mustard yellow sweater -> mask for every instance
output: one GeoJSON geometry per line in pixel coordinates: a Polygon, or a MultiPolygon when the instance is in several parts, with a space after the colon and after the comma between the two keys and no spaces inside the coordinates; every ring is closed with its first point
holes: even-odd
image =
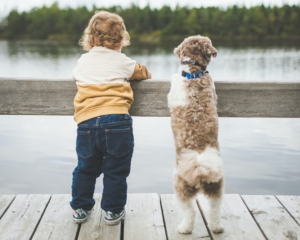
{"type": "Polygon", "coordinates": [[[151,74],[146,67],[129,58],[125,55],[114,50],[99,46],[91,49],[88,53],[84,54],[78,59],[77,64],[73,72],[73,76],[76,82],[78,91],[75,97],[74,102],[75,111],[74,115],[74,119],[78,124],[84,121],[98,116],[110,114],[128,114],[129,109],[134,100],[132,90],[128,80],[139,80],[151,78],[151,74]]]}

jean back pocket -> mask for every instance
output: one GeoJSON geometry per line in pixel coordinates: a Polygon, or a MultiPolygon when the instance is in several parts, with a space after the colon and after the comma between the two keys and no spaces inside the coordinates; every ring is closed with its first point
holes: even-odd
{"type": "Polygon", "coordinates": [[[82,158],[87,158],[91,156],[92,156],[91,139],[91,135],[90,131],[79,131],[78,129],[77,133],[76,148],[77,155],[82,158]]]}
{"type": "Polygon", "coordinates": [[[131,151],[133,144],[131,129],[130,127],[125,127],[127,128],[111,129],[105,129],[106,141],[107,152],[111,155],[115,156],[116,157],[122,157],[126,155],[131,151]]]}

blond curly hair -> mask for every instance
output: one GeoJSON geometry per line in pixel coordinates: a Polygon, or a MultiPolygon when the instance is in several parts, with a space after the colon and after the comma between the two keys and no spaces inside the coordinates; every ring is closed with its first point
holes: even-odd
{"type": "Polygon", "coordinates": [[[99,11],[94,14],[85,30],[83,35],[78,44],[84,48],[82,49],[89,51],[95,46],[102,46],[111,49],[116,49],[130,45],[130,37],[126,29],[123,19],[119,15],[105,11],[99,11]]]}

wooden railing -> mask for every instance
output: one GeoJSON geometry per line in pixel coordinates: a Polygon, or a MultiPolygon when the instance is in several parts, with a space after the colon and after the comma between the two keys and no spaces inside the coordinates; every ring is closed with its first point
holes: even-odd
{"type": "MultiPolygon", "coordinates": [[[[218,113],[220,117],[264,117],[287,118],[300,118],[300,82],[294,82],[290,83],[284,82],[215,82],[218,98],[218,113]]],[[[73,100],[77,90],[74,80],[38,79],[24,79],[0,78],[0,115],[73,115],[74,111],[73,104],[73,100]]],[[[131,116],[155,116],[164,117],[169,116],[169,110],[167,106],[167,95],[170,89],[170,81],[148,80],[144,81],[131,81],[135,100],[130,110],[131,116]]]]}

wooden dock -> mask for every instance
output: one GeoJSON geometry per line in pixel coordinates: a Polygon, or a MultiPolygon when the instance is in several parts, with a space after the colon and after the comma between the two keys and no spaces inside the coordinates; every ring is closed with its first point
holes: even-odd
{"type": "MultiPolygon", "coordinates": [[[[179,234],[176,229],[181,219],[174,195],[170,194],[162,194],[149,193],[145,194],[129,194],[126,209],[126,216],[124,222],[116,226],[105,226],[103,213],[100,207],[101,194],[95,194],[96,204],[88,221],[81,225],[74,224],[72,220],[72,211],[69,205],[71,195],[0,195],[0,240],[26,240],[30,239],[39,240],[49,239],[58,240],[94,240],[98,239],[109,240],[158,240],[162,239],[177,240],[201,239],[206,240],[212,239],[219,240],[258,240],[262,239],[277,240],[300,240],[300,196],[287,196],[225,195],[222,207],[222,222],[225,228],[225,232],[221,234],[214,234],[207,228],[205,215],[207,215],[208,205],[203,197],[199,196],[195,202],[196,222],[193,233],[189,235],[179,234]]],[[[216,82],[216,89],[218,97],[218,111],[219,117],[265,117],[288,118],[300,118],[300,83],[272,82],[216,82]]],[[[16,79],[0,78],[0,115],[74,115],[73,101],[76,91],[76,86],[74,80],[16,79]]],[[[167,95],[170,89],[170,81],[136,81],[130,82],[134,92],[135,101],[129,113],[134,116],[149,116],[164,117],[169,116],[169,110],[167,106],[167,95]]]]}
{"type": "Polygon", "coordinates": [[[104,214],[100,207],[101,194],[95,194],[96,204],[87,222],[80,225],[74,224],[72,220],[72,210],[69,205],[71,198],[70,194],[60,195],[0,195],[0,240],[25,240],[29,239],[40,240],[49,239],[58,240],[62,239],[69,240],[94,240],[98,239],[109,240],[156,240],[164,239],[175,240],[201,239],[205,240],[214,239],[243,240],[247,239],[252,240],[268,239],[273,240],[281,240],[285,239],[294,240],[300,239],[300,196],[267,196],[226,194],[222,206],[222,222],[225,228],[224,234],[212,234],[207,227],[205,217],[209,208],[205,198],[199,195],[195,203],[196,221],[194,231],[189,235],[178,234],[176,228],[181,219],[177,206],[175,196],[171,194],[164,194],[148,193],[146,194],[128,194],[128,199],[126,207],[126,216],[123,223],[115,226],[107,226],[104,222],[104,214]]]}

